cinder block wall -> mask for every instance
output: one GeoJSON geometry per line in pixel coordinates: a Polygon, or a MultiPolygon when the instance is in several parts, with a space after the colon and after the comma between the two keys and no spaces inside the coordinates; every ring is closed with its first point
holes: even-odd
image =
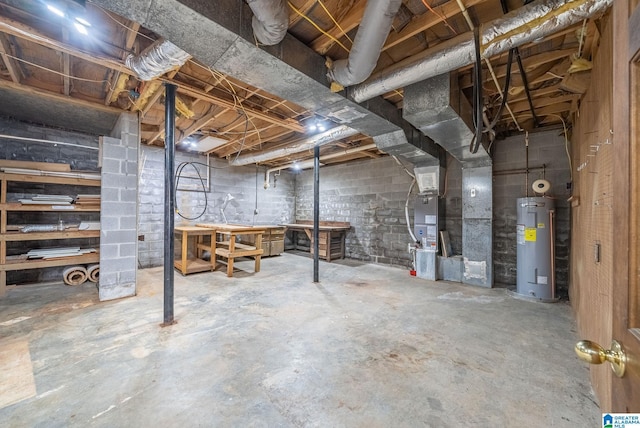
{"type": "MultiPolygon", "coordinates": [[[[207,208],[203,216],[195,220],[188,220],[176,215],[175,225],[191,225],[201,222],[219,223],[223,222],[220,209],[227,194],[231,194],[235,199],[231,200],[224,211],[229,223],[256,224],[279,224],[293,221],[295,217],[295,195],[294,176],[283,171],[278,178],[275,188],[271,177],[272,186],[267,190],[263,189],[265,169],[253,166],[241,167],[231,167],[224,161],[210,158],[210,188],[206,194],[207,208]],[[257,214],[254,213],[257,205],[257,214]]],[[[164,150],[158,147],[142,146],[140,162],[139,199],[139,234],[144,236],[144,241],[139,242],[139,263],[141,267],[161,266],[163,262],[164,164],[164,150]]],[[[176,196],[177,204],[181,214],[189,218],[197,217],[205,207],[205,194],[197,191],[178,191],[176,196]]],[[[206,163],[206,157],[182,152],[176,152],[176,167],[182,162],[197,162],[206,163]]],[[[185,175],[194,176],[195,172],[192,167],[188,166],[184,170],[185,175]]],[[[183,180],[181,185],[193,185],[196,180],[183,180]]],[[[198,166],[203,171],[207,170],[202,166],[198,166]]]]}
{"type": "Polygon", "coordinates": [[[137,173],[139,138],[139,123],[137,114],[122,113],[110,137],[104,137],[102,143],[102,174],[100,268],[99,293],[100,300],[110,300],[135,295],[136,289],[137,255],[137,188],[138,180],[137,173]]]}
{"type": "MultiPolygon", "coordinates": [[[[77,147],[19,140],[0,138],[0,159],[62,163],[69,164],[72,170],[98,171],[98,149],[98,136],[66,131],[22,122],[0,116],[0,134],[63,142],[88,147],[88,149],[77,147]]],[[[49,223],[56,224],[61,220],[65,223],[78,223],[82,220],[89,221],[100,221],[99,213],[78,214],[74,213],[50,213],[24,212],[10,214],[9,223],[14,224],[49,223]]],[[[50,268],[7,272],[7,279],[9,284],[29,283],[61,280],[64,267],[54,267],[50,268]]],[[[97,187],[85,187],[27,183],[18,187],[19,194],[13,196],[24,197],[48,193],[57,194],[96,193],[97,187]]],[[[100,244],[98,239],[57,240],[49,242],[28,241],[11,243],[8,247],[8,255],[22,254],[30,249],[38,247],[69,246],[80,245],[84,247],[95,247],[100,244]]],[[[16,185],[11,187],[16,190],[16,185]]]]}
{"type": "MultiPolygon", "coordinates": [[[[324,221],[342,221],[351,222],[352,228],[346,238],[347,257],[379,263],[404,266],[410,266],[411,260],[406,246],[411,240],[407,230],[404,209],[407,193],[412,180],[390,156],[383,158],[357,161],[350,163],[320,168],[320,219],[324,221]]],[[[296,176],[296,220],[313,220],[313,170],[306,170],[296,176]]],[[[411,222],[413,222],[413,213],[411,208],[411,222]]]]}
{"type": "MultiPolygon", "coordinates": [[[[525,168],[525,134],[494,142],[494,197],[494,228],[494,283],[499,284],[516,285],[516,219],[517,215],[516,198],[526,197],[525,174],[495,175],[499,171],[525,168]]],[[[558,295],[566,297],[568,293],[568,271],[570,240],[570,206],[567,200],[571,193],[566,187],[570,180],[570,172],[563,131],[560,129],[529,134],[529,168],[546,165],[545,178],[553,185],[548,195],[554,198],[556,207],[556,285],[558,295]]],[[[543,178],[543,171],[534,171],[529,174],[529,196],[535,196],[530,186],[536,179],[543,178]]]]}

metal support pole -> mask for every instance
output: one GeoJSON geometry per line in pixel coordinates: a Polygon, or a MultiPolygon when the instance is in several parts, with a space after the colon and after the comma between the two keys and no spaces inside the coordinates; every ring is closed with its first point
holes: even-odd
{"type": "Polygon", "coordinates": [[[174,181],[175,167],[175,98],[177,86],[170,84],[165,84],[166,93],[165,100],[165,178],[164,185],[165,187],[164,198],[165,205],[164,210],[164,321],[162,326],[174,325],[174,229],[175,195],[174,181]]]}
{"type": "MultiPolygon", "coordinates": [[[[313,238],[314,242],[313,246],[314,250],[314,263],[313,280],[315,283],[319,282],[319,188],[320,148],[317,144],[314,148],[314,207],[313,230],[313,238]]],[[[331,245],[328,241],[326,245],[331,245]]]]}

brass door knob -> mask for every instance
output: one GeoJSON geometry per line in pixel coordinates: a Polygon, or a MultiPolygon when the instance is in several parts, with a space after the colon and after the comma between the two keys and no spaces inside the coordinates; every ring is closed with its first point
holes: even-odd
{"type": "Polygon", "coordinates": [[[623,376],[625,371],[626,357],[621,345],[614,339],[611,344],[611,349],[607,350],[598,344],[588,340],[580,340],[575,346],[575,352],[579,358],[591,364],[601,364],[607,361],[611,363],[612,369],[616,376],[621,377],[623,376]]]}

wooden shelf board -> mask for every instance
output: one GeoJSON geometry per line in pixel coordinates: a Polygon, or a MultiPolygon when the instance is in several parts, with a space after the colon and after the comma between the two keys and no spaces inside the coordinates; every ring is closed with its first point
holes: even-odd
{"type": "Polygon", "coordinates": [[[174,267],[180,271],[188,274],[192,273],[208,271],[212,271],[213,267],[210,262],[204,260],[198,259],[188,259],[186,265],[187,263],[186,269],[182,268],[182,260],[174,260],[174,267]]]}
{"type": "Polygon", "coordinates": [[[0,241],[14,242],[19,241],[51,240],[60,239],[92,238],[100,238],[100,230],[83,230],[81,231],[67,231],[45,232],[22,233],[20,232],[8,232],[5,234],[0,234],[0,241]]]}
{"type": "Polygon", "coordinates": [[[25,205],[18,203],[7,203],[3,204],[0,204],[0,210],[5,210],[9,212],[99,212],[101,207],[91,206],[92,207],[84,206],[86,207],[75,205],[59,205],[65,208],[52,208],[57,204],[49,205],[25,205]]]}
{"type": "Polygon", "coordinates": [[[0,271],[10,271],[26,269],[32,269],[79,264],[98,263],[100,258],[99,253],[91,253],[78,256],[64,257],[53,260],[44,260],[40,259],[26,260],[22,259],[14,260],[7,260],[5,265],[0,265],[0,271]]]}
{"type": "Polygon", "coordinates": [[[44,175],[42,176],[38,175],[22,174],[0,173],[0,180],[4,180],[14,182],[48,183],[55,184],[62,184],[86,186],[99,187],[101,186],[101,180],[97,180],[82,178],[48,176],[44,175]]]}

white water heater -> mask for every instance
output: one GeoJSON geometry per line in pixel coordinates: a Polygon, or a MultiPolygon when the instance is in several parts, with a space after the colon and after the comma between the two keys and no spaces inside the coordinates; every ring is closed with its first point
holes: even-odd
{"type": "Polygon", "coordinates": [[[517,199],[517,294],[526,297],[544,301],[555,301],[555,251],[554,247],[555,237],[554,226],[555,208],[553,200],[545,197],[528,197],[517,199]]]}

